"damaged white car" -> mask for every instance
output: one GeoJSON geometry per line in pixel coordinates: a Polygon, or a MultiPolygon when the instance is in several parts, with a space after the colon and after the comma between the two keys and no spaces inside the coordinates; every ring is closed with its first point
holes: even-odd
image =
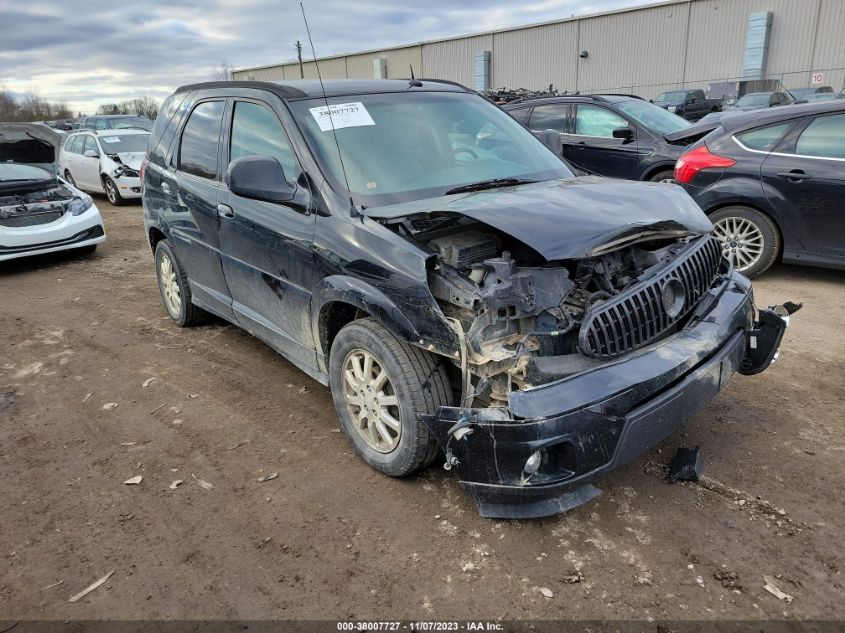
{"type": "Polygon", "coordinates": [[[62,137],[46,126],[26,123],[0,123],[0,261],[21,257],[73,249],[92,253],[98,244],[106,239],[101,216],[91,197],[57,177],[57,156],[62,137]]]}
{"type": "Polygon", "coordinates": [[[65,141],[60,158],[60,174],[68,182],[82,190],[97,193],[104,193],[112,204],[116,206],[123,204],[127,199],[138,199],[141,195],[141,186],[139,176],[140,165],[145,154],[150,134],[146,130],[132,129],[123,130],[87,130],[73,134],[65,141]]]}

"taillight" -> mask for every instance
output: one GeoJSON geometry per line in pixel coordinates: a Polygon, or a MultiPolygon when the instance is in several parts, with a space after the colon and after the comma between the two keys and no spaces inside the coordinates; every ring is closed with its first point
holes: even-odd
{"type": "Polygon", "coordinates": [[[690,182],[701,170],[721,168],[722,169],[734,166],[737,162],[732,159],[714,154],[710,152],[705,144],[700,147],[685,153],[677,160],[674,172],[674,178],[676,182],[685,184],[690,182]]]}
{"type": "Polygon", "coordinates": [[[142,160],[141,165],[139,171],[139,179],[142,185],[143,185],[145,170],[148,163],[148,158],[145,156],[142,160]]]}

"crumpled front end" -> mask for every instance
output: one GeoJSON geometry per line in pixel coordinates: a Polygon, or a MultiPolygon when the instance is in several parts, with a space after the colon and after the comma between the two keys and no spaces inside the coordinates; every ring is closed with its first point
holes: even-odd
{"type": "Polygon", "coordinates": [[[760,373],[774,358],[787,321],[781,317],[798,306],[755,312],[750,282],[730,268],[717,241],[708,235],[680,234],[653,226],[597,247],[579,260],[546,261],[528,246],[486,225],[448,217],[410,220],[404,228],[436,253],[429,271],[429,288],[461,342],[461,357],[455,360],[461,391],[459,406],[443,407],[423,419],[444,450],[447,469],[454,469],[461,484],[486,517],[542,517],[575,507],[599,493],[589,483],[659,443],[712,399],[736,372],[760,373]]]}

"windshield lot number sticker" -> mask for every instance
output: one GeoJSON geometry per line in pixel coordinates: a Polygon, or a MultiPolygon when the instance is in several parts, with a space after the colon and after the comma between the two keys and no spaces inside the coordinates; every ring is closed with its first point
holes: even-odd
{"type": "Polygon", "coordinates": [[[317,122],[321,131],[328,131],[332,130],[332,122],[334,125],[334,129],[339,129],[349,127],[371,126],[375,124],[369,113],[361,102],[352,102],[354,103],[336,104],[327,107],[323,106],[310,109],[311,114],[317,122]]]}

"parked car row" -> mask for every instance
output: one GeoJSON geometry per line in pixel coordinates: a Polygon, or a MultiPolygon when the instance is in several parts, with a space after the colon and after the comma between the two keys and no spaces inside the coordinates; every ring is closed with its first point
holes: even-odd
{"type": "MultiPolygon", "coordinates": [[[[725,255],[740,271],[754,278],[779,258],[788,262],[845,268],[845,127],[845,102],[837,99],[796,104],[786,93],[750,93],[739,100],[734,108],[704,117],[695,125],[637,97],[620,95],[564,96],[523,100],[507,104],[502,108],[539,136],[554,131],[561,137],[562,157],[580,173],[639,180],[681,183],[713,221],[725,255]]],[[[824,90],[816,96],[837,95],[824,90]]]]}

